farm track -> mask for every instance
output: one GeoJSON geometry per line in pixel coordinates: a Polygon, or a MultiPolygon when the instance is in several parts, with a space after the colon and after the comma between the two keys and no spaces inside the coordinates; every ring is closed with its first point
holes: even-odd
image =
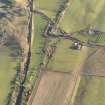
{"type": "Polygon", "coordinates": [[[32,13],[35,13],[40,15],[46,19],[46,20],[51,21],[52,21],[51,18],[50,18],[40,11],[36,10],[32,10],[32,13]]]}
{"type": "Polygon", "coordinates": [[[105,74],[99,74],[101,75],[97,74],[93,73],[94,74],[90,73],[82,73],[79,75],[83,76],[87,76],[100,77],[105,77],[105,74]]]}
{"type": "Polygon", "coordinates": [[[69,71],[69,72],[62,71],[54,70],[49,69],[51,70],[47,69],[44,68],[43,71],[49,71],[55,73],[67,74],[71,74],[74,73],[69,71]]]}

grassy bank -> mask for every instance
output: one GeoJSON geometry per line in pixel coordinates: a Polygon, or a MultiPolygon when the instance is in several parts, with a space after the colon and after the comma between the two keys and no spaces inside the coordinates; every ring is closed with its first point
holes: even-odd
{"type": "Polygon", "coordinates": [[[10,83],[13,79],[16,73],[16,70],[17,60],[12,58],[12,57],[9,56],[11,51],[5,47],[0,47],[0,105],[5,105],[6,102],[6,98],[8,94],[10,91],[11,84],[10,83]]]}
{"type": "Polygon", "coordinates": [[[81,80],[79,88],[77,94],[76,99],[74,105],[104,105],[105,103],[104,96],[105,98],[105,78],[103,77],[88,76],[83,76],[81,80]]]}
{"type": "Polygon", "coordinates": [[[29,94],[28,94],[29,92],[35,84],[35,82],[38,76],[37,72],[39,71],[40,65],[42,63],[43,63],[44,54],[43,51],[42,51],[45,45],[45,38],[43,37],[44,35],[44,30],[47,24],[47,20],[46,20],[41,16],[37,14],[33,14],[33,18],[32,16],[33,21],[32,26],[33,26],[32,29],[32,49],[30,62],[28,74],[26,79],[25,86],[26,87],[24,91],[22,103],[24,104],[25,103],[29,100],[27,100],[29,94]]]}
{"type": "Polygon", "coordinates": [[[43,37],[44,35],[44,31],[46,24],[47,26],[47,21],[44,19],[42,19],[44,18],[39,15],[35,15],[37,14],[33,15],[33,22],[34,28],[33,33],[33,37],[32,41],[33,39],[32,46],[32,54],[31,59],[30,66],[29,70],[33,70],[31,71],[36,70],[37,70],[40,65],[40,63],[43,63],[43,59],[44,53],[42,51],[44,47],[45,42],[45,38],[43,37]]]}

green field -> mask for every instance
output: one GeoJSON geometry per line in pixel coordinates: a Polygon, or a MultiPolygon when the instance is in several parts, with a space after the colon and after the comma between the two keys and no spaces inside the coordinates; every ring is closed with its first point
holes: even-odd
{"type": "Polygon", "coordinates": [[[51,18],[54,18],[57,13],[57,11],[58,11],[60,7],[63,3],[65,0],[36,0],[35,2],[35,6],[36,10],[38,10],[42,12],[46,15],[51,18]]]}
{"type": "MultiPolygon", "coordinates": [[[[34,29],[32,35],[33,35],[32,38],[32,53],[29,69],[29,73],[30,71],[35,73],[35,71],[36,73],[40,65],[40,63],[44,63],[43,62],[44,53],[42,51],[44,47],[45,42],[45,38],[42,36],[44,36],[43,32],[44,34],[44,30],[47,24],[47,20],[45,20],[42,16],[35,14],[33,14],[33,27],[34,29]]],[[[34,77],[35,79],[35,74],[29,77],[30,81],[31,82],[33,81],[31,81],[34,77]]]]}
{"type": "Polygon", "coordinates": [[[105,32],[105,23],[104,25],[105,19],[105,0],[91,0],[93,1],[89,0],[70,0],[70,5],[67,9],[65,14],[62,20],[59,24],[59,28],[60,27],[64,30],[69,33],[75,32],[81,29],[87,28],[91,28],[105,32]]]}
{"type": "Polygon", "coordinates": [[[33,14],[32,19],[33,19],[32,28],[33,26],[32,31],[32,45],[31,56],[29,68],[25,84],[26,88],[25,87],[24,93],[22,99],[22,103],[20,104],[25,104],[27,100],[25,102],[25,98],[28,98],[27,97],[27,96],[25,97],[25,94],[28,92],[26,91],[30,91],[35,84],[38,77],[38,73],[40,68],[40,64],[43,63],[44,54],[43,51],[42,51],[45,45],[45,38],[43,37],[44,35],[44,30],[47,24],[47,20],[44,19],[43,16],[37,14],[33,14]]]}
{"type": "Polygon", "coordinates": [[[87,47],[84,46],[81,50],[76,50],[71,48],[73,43],[71,40],[61,40],[57,45],[57,47],[56,51],[53,56],[48,65],[48,69],[49,68],[56,71],[56,70],[59,71],[63,71],[68,72],[66,71],[78,70],[76,71],[80,70],[84,63],[86,58],[96,49],[92,48],[94,49],[87,47]]]}
{"type": "Polygon", "coordinates": [[[11,87],[10,83],[13,79],[15,77],[16,71],[17,62],[16,59],[14,59],[8,55],[10,55],[10,50],[5,47],[0,47],[0,105],[5,105],[6,103],[6,98],[8,94],[10,91],[10,87],[11,87]]]}
{"type": "Polygon", "coordinates": [[[105,78],[103,77],[86,76],[83,76],[81,80],[79,88],[77,94],[74,104],[75,105],[105,105],[105,78]]]}

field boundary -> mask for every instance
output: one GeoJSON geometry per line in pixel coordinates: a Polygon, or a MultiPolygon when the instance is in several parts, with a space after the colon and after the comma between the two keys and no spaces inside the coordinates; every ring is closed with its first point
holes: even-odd
{"type": "Polygon", "coordinates": [[[34,97],[36,93],[41,79],[43,72],[40,70],[37,75],[38,75],[38,78],[35,82],[35,84],[30,96],[28,101],[27,104],[28,105],[32,105],[32,102],[34,97]]]}

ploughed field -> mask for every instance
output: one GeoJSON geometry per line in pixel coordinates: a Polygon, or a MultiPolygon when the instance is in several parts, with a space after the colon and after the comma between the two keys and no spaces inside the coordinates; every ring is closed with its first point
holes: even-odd
{"type": "Polygon", "coordinates": [[[42,71],[41,73],[41,77],[39,83],[39,85],[34,98],[32,105],[68,105],[70,103],[70,99],[72,95],[72,91],[74,90],[75,84],[75,80],[74,75],[69,74],[65,73],[64,74],[62,73],[50,71],[42,71]]]}

